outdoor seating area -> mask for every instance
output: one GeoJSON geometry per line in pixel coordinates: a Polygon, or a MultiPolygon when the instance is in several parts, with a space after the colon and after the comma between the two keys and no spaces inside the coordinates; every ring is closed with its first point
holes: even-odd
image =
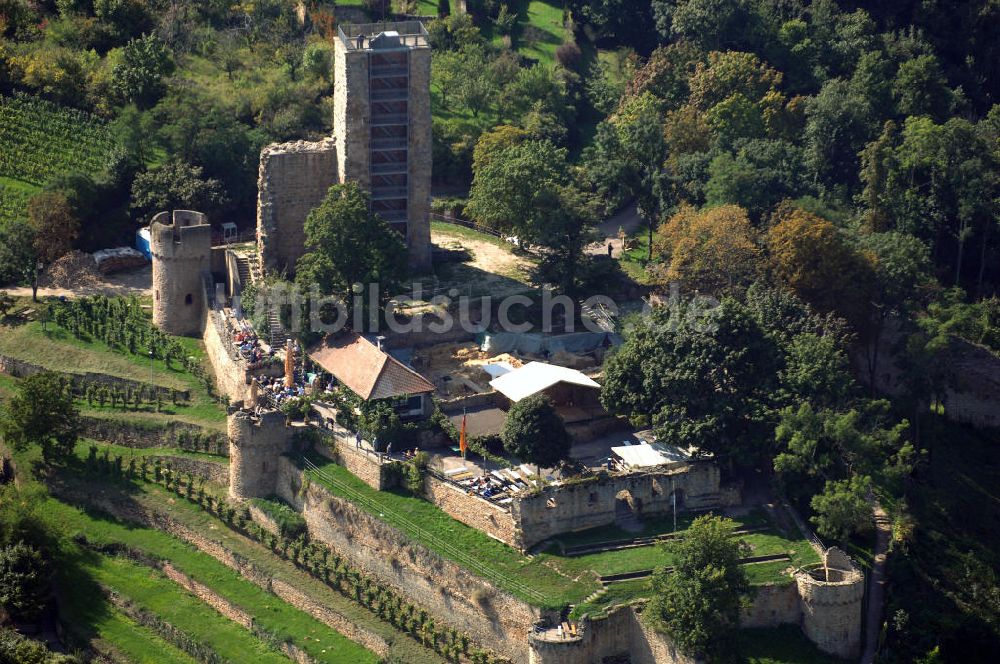
{"type": "MultiPolygon", "coordinates": [[[[517,494],[537,487],[538,483],[535,474],[526,463],[521,466],[491,470],[481,470],[474,466],[475,470],[463,466],[444,471],[444,478],[462,488],[470,495],[476,495],[502,506],[509,505],[517,494]]],[[[552,477],[547,475],[546,480],[552,481],[552,477]]]]}
{"type": "Polygon", "coordinates": [[[276,350],[262,341],[248,321],[244,319],[238,319],[234,316],[228,314],[225,318],[225,328],[227,336],[234,349],[241,359],[252,369],[259,368],[276,356],[276,350]]]}

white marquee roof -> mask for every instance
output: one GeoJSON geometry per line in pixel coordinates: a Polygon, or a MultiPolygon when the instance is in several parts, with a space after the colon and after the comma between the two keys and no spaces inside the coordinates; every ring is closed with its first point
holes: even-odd
{"type": "Polygon", "coordinates": [[[490,386],[506,396],[513,402],[517,402],[524,398],[536,394],[557,384],[563,382],[590,388],[599,389],[599,384],[578,370],[535,361],[508,372],[490,381],[490,386]]]}
{"type": "Polygon", "coordinates": [[[616,446],[611,448],[612,453],[621,458],[626,466],[634,468],[675,465],[689,461],[689,456],[683,451],[675,447],[659,444],[652,444],[643,443],[638,445],[616,446]]]}

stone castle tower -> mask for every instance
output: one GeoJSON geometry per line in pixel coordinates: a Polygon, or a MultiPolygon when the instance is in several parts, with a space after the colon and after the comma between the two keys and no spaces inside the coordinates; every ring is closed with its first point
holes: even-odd
{"type": "Polygon", "coordinates": [[[370,192],[373,210],[407,238],[411,265],[417,269],[430,266],[430,246],[429,211],[432,162],[430,94],[431,52],[426,31],[420,22],[411,21],[386,24],[349,24],[340,26],[335,44],[334,134],[336,138],[340,181],[354,180],[370,192]]]}
{"type": "Polygon", "coordinates": [[[430,267],[430,238],[429,211],[432,162],[430,92],[431,52],[425,28],[419,21],[342,25],[335,40],[335,70],[333,136],[317,142],[300,141],[268,146],[262,151],[258,183],[258,245],[263,269],[293,272],[297,259],[305,252],[303,224],[310,211],[320,203],[331,185],[354,180],[370,194],[372,209],[406,238],[411,268],[422,270],[430,267]]]}
{"type": "Polygon", "coordinates": [[[229,415],[227,422],[230,454],[230,479],[229,496],[239,500],[257,497],[265,497],[275,493],[279,457],[291,449],[291,429],[286,426],[284,414],[275,411],[265,412],[258,418],[248,411],[241,410],[229,415]]]}
{"type": "Polygon", "coordinates": [[[796,580],[802,612],[801,627],[807,638],[825,652],[846,658],[857,657],[861,646],[862,606],[865,590],[864,575],[842,550],[832,547],[825,552],[823,563],[797,575],[796,580]]]}
{"type": "Polygon", "coordinates": [[[172,212],[162,212],[153,217],[150,227],[150,241],[152,257],[153,321],[161,330],[174,335],[191,336],[201,336],[206,304],[201,276],[211,269],[211,227],[203,213],[184,210],[177,210],[172,212]]]}

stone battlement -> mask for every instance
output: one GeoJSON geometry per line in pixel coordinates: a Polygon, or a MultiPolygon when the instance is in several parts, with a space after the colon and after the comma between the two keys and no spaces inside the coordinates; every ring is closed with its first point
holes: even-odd
{"type": "Polygon", "coordinates": [[[176,210],[172,212],[161,212],[154,216],[150,225],[150,247],[152,256],[153,322],[167,333],[184,336],[200,336],[207,306],[201,275],[211,269],[211,228],[204,213],[187,210],[176,210]]]}
{"type": "Polygon", "coordinates": [[[285,416],[277,411],[266,412],[258,417],[249,411],[241,410],[230,415],[227,421],[230,455],[230,478],[229,493],[231,497],[239,500],[257,497],[264,497],[275,493],[278,462],[280,457],[291,449],[293,429],[286,425],[285,416]]]}

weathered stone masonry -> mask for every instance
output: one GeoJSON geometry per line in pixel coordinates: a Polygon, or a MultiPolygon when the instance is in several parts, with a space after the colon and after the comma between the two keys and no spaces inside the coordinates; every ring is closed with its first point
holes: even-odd
{"type": "Polygon", "coordinates": [[[153,323],[166,333],[182,336],[201,336],[207,307],[202,282],[202,275],[211,269],[211,227],[203,213],[177,209],[174,213],[162,212],[154,216],[150,228],[152,260],[153,323]]]}
{"type": "Polygon", "coordinates": [[[276,272],[294,272],[296,260],[305,252],[304,224],[309,212],[321,202],[331,186],[342,181],[338,173],[338,151],[336,139],[328,138],[317,142],[301,141],[267,146],[261,153],[258,180],[258,248],[263,269],[276,272]]]}

